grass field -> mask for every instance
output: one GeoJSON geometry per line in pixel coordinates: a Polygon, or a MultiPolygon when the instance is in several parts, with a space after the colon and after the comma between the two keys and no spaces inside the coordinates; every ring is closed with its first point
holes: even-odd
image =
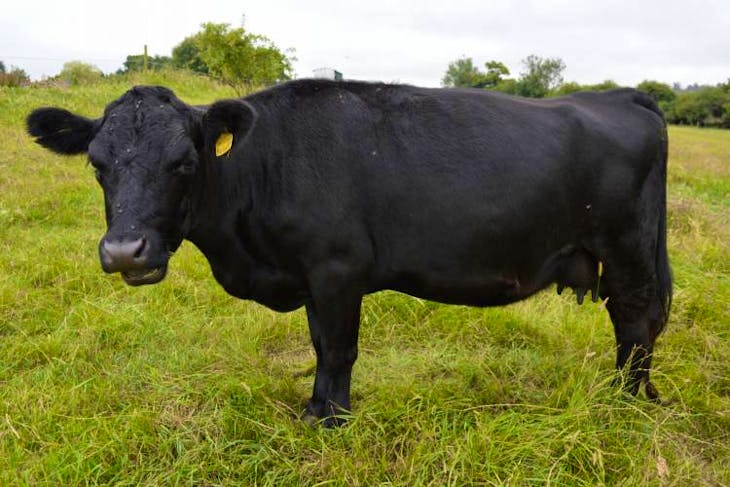
{"type": "Polygon", "coordinates": [[[354,369],[353,416],[347,427],[335,430],[308,427],[296,419],[310,394],[315,360],[303,311],[280,315],[253,303],[232,299],[214,282],[203,256],[186,243],[171,262],[168,278],[158,286],[131,288],[100,271],[96,245],[104,230],[102,195],[83,157],[59,158],[35,146],[24,133],[23,118],[38,105],[59,105],[93,117],[133,83],[161,83],[172,87],[185,102],[204,103],[233,93],[206,80],[167,73],[79,88],[0,89],[0,485],[467,485],[730,485],[730,131],[670,127],[669,202],[669,248],[676,281],[672,319],[656,347],[654,382],[670,405],[656,406],[613,389],[614,335],[603,305],[577,305],[573,296],[549,291],[510,307],[482,309],[440,305],[393,293],[380,293],[364,299],[359,361],[354,369]]]}

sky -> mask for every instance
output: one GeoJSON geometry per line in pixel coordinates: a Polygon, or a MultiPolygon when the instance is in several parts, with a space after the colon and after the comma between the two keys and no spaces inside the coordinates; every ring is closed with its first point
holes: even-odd
{"type": "Polygon", "coordinates": [[[128,54],[140,54],[146,43],[150,54],[170,55],[172,48],[186,37],[198,31],[203,22],[227,23],[270,38],[280,49],[295,48],[297,60],[294,64],[296,77],[310,77],[315,68],[328,67],[343,71],[345,78],[439,86],[450,61],[469,56],[481,67],[489,60],[502,61],[516,78],[523,69],[521,61],[532,53],[542,57],[561,57],[565,63],[564,80],[588,84],[610,79],[631,87],[648,78],[671,84],[716,84],[730,79],[730,4],[725,0],[601,0],[536,0],[461,0],[421,1],[374,0],[351,2],[260,0],[187,0],[169,1],[147,0],[7,0],[0,10],[0,58],[8,68],[12,65],[23,68],[34,80],[59,73],[65,61],[76,60],[92,63],[108,73],[119,69],[128,54]]]}

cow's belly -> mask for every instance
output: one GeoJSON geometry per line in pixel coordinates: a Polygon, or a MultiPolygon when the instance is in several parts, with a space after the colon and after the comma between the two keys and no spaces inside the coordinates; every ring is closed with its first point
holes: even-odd
{"type": "Polygon", "coordinates": [[[581,246],[568,244],[538,260],[502,261],[499,265],[487,266],[455,266],[448,270],[425,266],[417,270],[397,273],[390,277],[384,287],[425,299],[444,303],[477,306],[498,306],[520,301],[555,283],[561,287],[569,287],[584,291],[596,289],[598,260],[592,252],[581,246]]]}
{"type": "Polygon", "coordinates": [[[458,282],[431,282],[427,283],[406,279],[388,286],[391,289],[424,299],[443,303],[485,307],[504,305],[525,299],[539,290],[532,282],[522,282],[516,277],[505,277],[499,278],[473,279],[465,279],[458,282]]]}

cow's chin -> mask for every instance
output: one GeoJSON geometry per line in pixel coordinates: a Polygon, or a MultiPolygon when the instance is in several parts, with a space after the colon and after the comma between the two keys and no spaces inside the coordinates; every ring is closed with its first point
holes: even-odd
{"type": "Polygon", "coordinates": [[[166,275],[167,269],[167,265],[161,267],[146,269],[125,271],[121,272],[122,277],[126,284],[132,286],[138,286],[150,284],[155,284],[163,280],[166,275]]]}

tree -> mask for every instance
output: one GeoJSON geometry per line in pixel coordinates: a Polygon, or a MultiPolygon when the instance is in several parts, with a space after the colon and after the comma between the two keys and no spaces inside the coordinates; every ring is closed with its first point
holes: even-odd
{"type": "Polygon", "coordinates": [[[5,74],[6,70],[4,63],[1,60],[0,62],[0,74],[5,74]]]}
{"type": "Polygon", "coordinates": [[[510,73],[509,69],[502,63],[494,60],[492,60],[485,63],[486,71],[482,88],[492,89],[496,87],[506,79],[504,77],[509,75],[510,73]]]}
{"type": "Polygon", "coordinates": [[[103,73],[99,68],[92,64],[85,63],[80,61],[71,61],[64,63],[62,70],[58,76],[59,79],[67,81],[72,85],[82,85],[91,83],[100,79],[103,77],[103,73]]]}
{"type": "Polygon", "coordinates": [[[544,97],[552,90],[558,87],[563,81],[562,73],[566,67],[561,58],[542,58],[536,55],[530,55],[522,61],[525,70],[518,81],[517,91],[519,95],[536,98],[540,98],[544,97]]]}
{"type": "Polygon", "coordinates": [[[210,74],[235,89],[238,94],[242,94],[254,87],[274,84],[291,78],[293,58],[278,49],[274,43],[264,36],[246,32],[243,28],[231,29],[228,24],[204,23],[202,31],[195,35],[195,44],[198,49],[201,61],[207,65],[210,74]]]}
{"type": "Polygon", "coordinates": [[[482,81],[484,76],[474,64],[472,58],[465,57],[449,63],[447,70],[442,80],[442,86],[447,87],[477,87],[482,81]]]}
{"type": "Polygon", "coordinates": [[[446,87],[465,87],[489,89],[493,89],[499,85],[504,80],[503,77],[509,75],[509,69],[502,63],[494,60],[485,62],[486,72],[482,72],[474,64],[472,58],[465,57],[457,60],[450,63],[442,80],[442,85],[446,87]]]}
{"type": "Polygon", "coordinates": [[[198,48],[196,43],[198,35],[194,35],[187,37],[179,44],[173,48],[172,55],[172,64],[175,68],[182,69],[187,69],[199,73],[208,75],[209,71],[208,66],[204,63],[200,57],[198,48]]]}

